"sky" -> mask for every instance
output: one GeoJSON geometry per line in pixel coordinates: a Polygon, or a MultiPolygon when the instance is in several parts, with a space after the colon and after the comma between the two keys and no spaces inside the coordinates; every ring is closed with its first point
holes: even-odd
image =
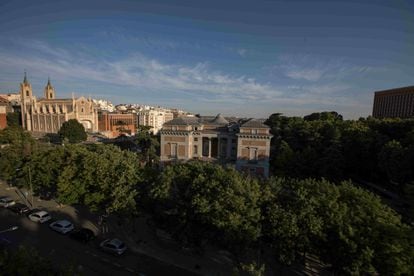
{"type": "Polygon", "coordinates": [[[303,116],[313,112],[336,111],[349,120],[371,115],[374,91],[398,87],[414,85],[414,0],[326,0],[322,1],[276,0],[235,1],[231,0],[187,1],[161,0],[104,0],[38,1],[0,0],[0,93],[18,92],[25,70],[36,96],[41,97],[49,76],[58,97],[83,96],[108,100],[115,104],[134,103],[183,109],[190,112],[211,115],[221,113],[226,116],[266,118],[273,113],[282,113],[288,116],[303,116]]]}

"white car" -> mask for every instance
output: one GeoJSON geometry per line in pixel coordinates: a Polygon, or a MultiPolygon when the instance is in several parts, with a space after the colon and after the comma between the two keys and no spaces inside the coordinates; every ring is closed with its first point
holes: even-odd
{"type": "Polygon", "coordinates": [[[16,203],[13,199],[12,199],[8,197],[4,197],[0,198],[0,206],[8,208],[7,207],[17,204],[16,203]]]}
{"type": "Polygon", "coordinates": [[[58,220],[60,221],[56,221],[50,224],[49,227],[53,230],[62,234],[65,234],[73,230],[74,228],[74,226],[70,221],[66,220],[58,220]]]}
{"type": "Polygon", "coordinates": [[[124,242],[116,238],[112,239],[107,239],[100,243],[100,246],[102,250],[107,252],[119,255],[121,255],[125,252],[127,248],[124,242]]]}
{"type": "Polygon", "coordinates": [[[40,211],[33,213],[28,216],[28,218],[32,221],[42,223],[49,221],[51,218],[51,216],[45,211],[40,211]]]}

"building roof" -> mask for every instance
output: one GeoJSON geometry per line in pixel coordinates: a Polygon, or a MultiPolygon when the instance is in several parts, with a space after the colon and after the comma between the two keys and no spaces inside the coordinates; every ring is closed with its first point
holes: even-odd
{"type": "Polygon", "coordinates": [[[179,117],[165,123],[164,125],[200,125],[199,118],[195,117],[179,117]]]}
{"type": "Polygon", "coordinates": [[[1,96],[0,97],[0,104],[4,105],[7,104],[5,105],[9,104],[9,101],[5,98],[1,96]]]}
{"type": "Polygon", "coordinates": [[[258,128],[270,128],[267,125],[263,124],[264,123],[260,120],[254,119],[250,119],[246,122],[241,124],[241,127],[258,128]]]}
{"type": "Polygon", "coordinates": [[[406,86],[408,87],[403,87],[395,88],[384,90],[376,91],[375,94],[382,94],[395,93],[410,92],[414,92],[414,86],[406,86]]]}
{"type": "Polygon", "coordinates": [[[211,123],[219,125],[226,125],[230,123],[219,113],[211,122],[211,123]]]}

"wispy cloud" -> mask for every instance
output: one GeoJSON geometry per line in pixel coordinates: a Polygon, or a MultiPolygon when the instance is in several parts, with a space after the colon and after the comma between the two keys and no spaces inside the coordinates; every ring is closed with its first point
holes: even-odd
{"type": "Polygon", "coordinates": [[[310,82],[328,81],[339,80],[346,78],[354,74],[360,74],[376,72],[384,69],[366,65],[360,65],[349,62],[342,58],[329,59],[327,58],[309,55],[289,55],[285,54],[279,56],[277,65],[273,69],[279,73],[281,72],[285,76],[294,80],[302,80],[310,82]]]}
{"type": "MultiPolygon", "coordinates": [[[[258,114],[263,114],[265,107],[273,112],[279,109],[301,110],[318,109],[326,110],[340,107],[344,109],[362,105],[349,96],[350,86],[339,82],[320,82],[330,73],[326,70],[321,70],[319,65],[314,68],[300,68],[290,59],[281,66],[288,77],[294,80],[305,80],[312,83],[306,85],[300,82],[293,84],[277,84],[260,81],[253,77],[215,70],[213,65],[208,62],[200,62],[193,64],[167,63],[140,53],[131,53],[126,57],[108,60],[91,56],[74,49],[73,50],[57,48],[43,42],[35,41],[30,44],[30,51],[26,54],[11,52],[0,47],[0,73],[5,70],[22,71],[23,67],[39,76],[52,74],[53,78],[65,83],[86,83],[97,82],[101,88],[108,84],[119,87],[118,91],[126,90],[133,91],[147,91],[154,96],[154,101],[162,100],[164,104],[169,101],[176,103],[178,101],[192,103],[197,102],[199,106],[213,110],[215,105],[228,109],[234,112],[243,113],[243,110],[236,110],[233,105],[246,106],[251,110],[254,106],[258,114]]],[[[370,68],[355,68],[352,69],[363,73],[370,68]]],[[[87,90],[87,94],[94,89],[93,85],[87,90]]],[[[106,91],[99,90],[101,94],[106,91]]],[[[108,90],[108,94],[114,93],[108,90]]]]}
{"type": "Polygon", "coordinates": [[[247,50],[242,48],[240,49],[238,49],[237,52],[241,57],[245,57],[247,52],[247,50]]]}
{"type": "Polygon", "coordinates": [[[123,86],[127,86],[154,91],[184,91],[200,98],[217,97],[223,100],[247,100],[264,101],[270,98],[280,96],[282,93],[267,83],[260,83],[253,78],[245,76],[236,76],[211,69],[207,62],[201,62],[191,66],[180,64],[166,64],[138,53],[132,54],[124,59],[114,61],[78,59],[77,55],[73,55],[66,50],[52,47],[45,44],[38,42],[33,44],[31,56],[13,55],[0,51],[0,66],[4,68],[11,66],[18,70],[25,68],[30,71],[34,71],[38,74],[42,73],[46,75],[52,73],[62,79],[82,79],[103,82],[123,86]],[[48,57],[33,54],[33,50],[38,53],[48,54],[48,57]]]}

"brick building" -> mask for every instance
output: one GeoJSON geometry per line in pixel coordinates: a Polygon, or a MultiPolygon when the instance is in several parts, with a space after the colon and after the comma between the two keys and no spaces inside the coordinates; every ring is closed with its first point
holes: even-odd
{"type": "Polygon", "coordinates": [[[372,116],[376,118],[393,118],[397,117],[402,118],[410,118],[414,117],[414,86],[410,86],[408,87],[396,88],[387,90],[379,91],[375,92],[372,116]]]}
{"type": "Polygon", "coordinates": [[[98,114],[98,130],[104,135],[110,138],[118,137],[122,133],[130,135],[135,135],[137,122],[136,121],[136,114],[132,113],[116,113],[102,112],[98,114]]]}
{"type": "Polygon", "coordinates": [[[0,97],[0,129],[3,129],[7,127],[7,115],[9,107],[9,101],[6,99],[2,97],[0,97]]]}
{"type": "Polygon", "coordinates": [[[269,172],[269,164],[270,142],[272,135],[269,133],[270,129],[260,121],[254,119],[244,120],[239,120],[230,122],[219,114],[215,117],[179,117],[165,123],[161,131],[161,162],[168,163],[180,160],[184,161],[194,159],[210,161],[216,161],[220,163],[234,163],[237,169],[253,175],[258,175],[267,177],[269,172]]]}

